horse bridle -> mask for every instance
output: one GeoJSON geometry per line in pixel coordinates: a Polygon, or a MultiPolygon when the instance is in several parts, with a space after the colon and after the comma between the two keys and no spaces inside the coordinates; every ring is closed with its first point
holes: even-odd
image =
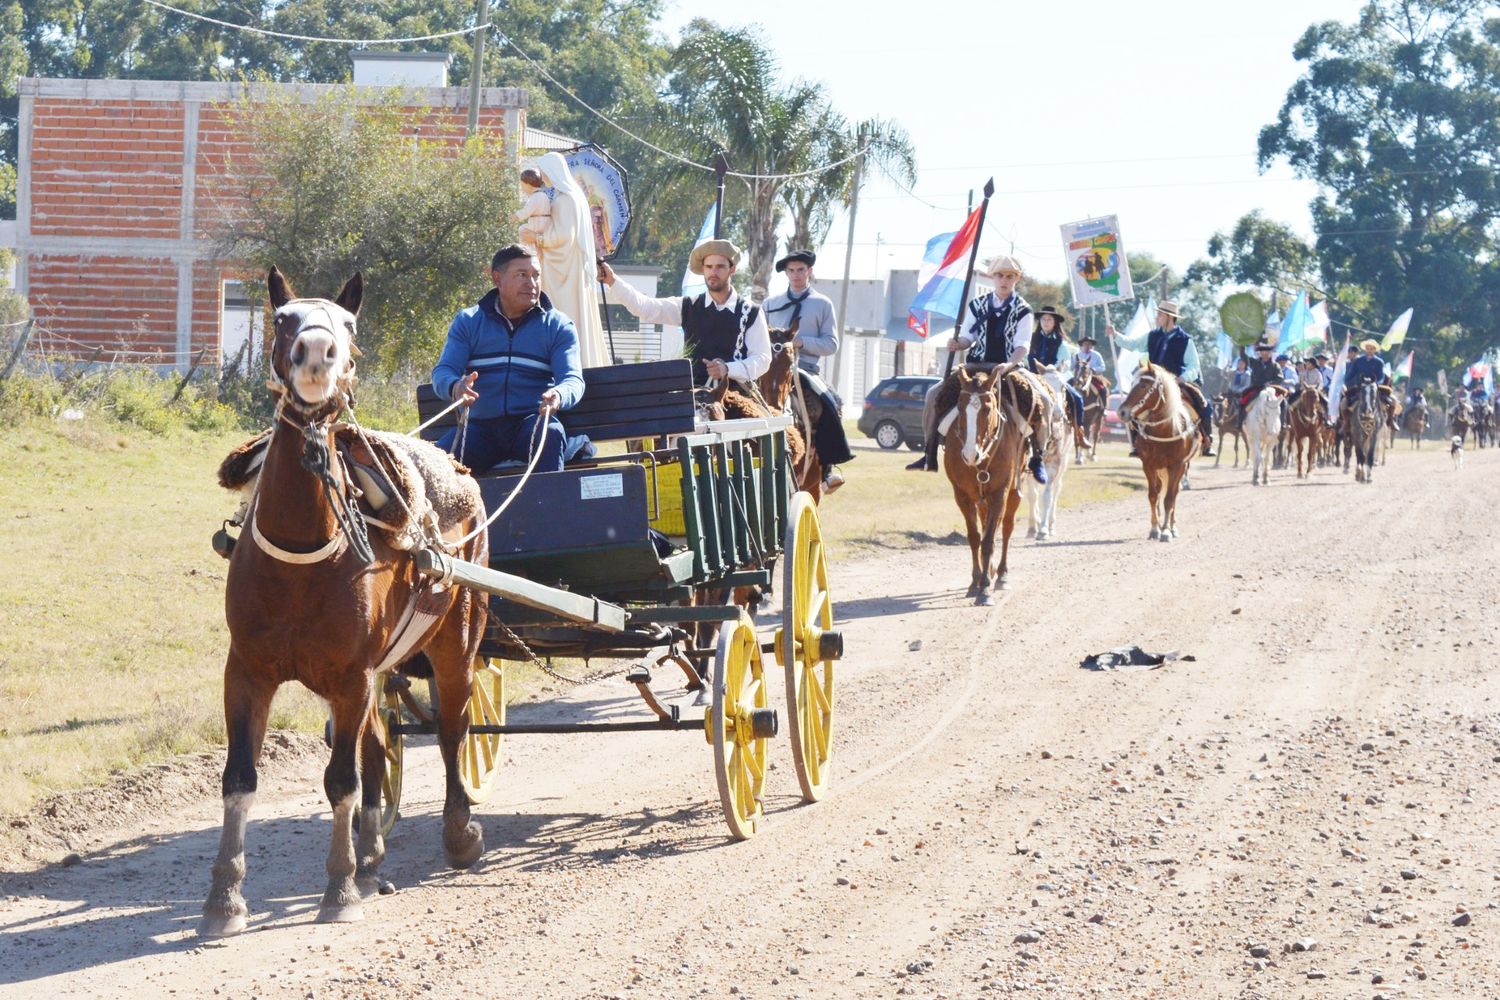
{"type": "Polygon", "coordinates": [[[989,481],[990,475],[986,467],[1003,434],[1004,424],[1009,420],[1001,403],[1000,391],[1001,386],[998,381],[985,390],[970,389],[961,390],[958,409],[961,414],[965,409],[964,398],[969,395],[994,396],[994,408],[996,419],[992,430],[983,443],[976,440],[976,459],[972,466],[976,469],[976,479],[982,486],[989,481]]]}
{"type": "MultiPolygon", "coordinates": [[[[338,379],[335,396],[316,405],[305,402],[273,366],[269,387],[279,395],[271,438],[283,422],[296,430],[303,436],[301,466],[315,477],[323,488],[335,517],[337,532],[325,545],[311,553],[292,553],[269,542],[259,530],[255,517],[259,494],[259,478],[249,510],[253,539],[262,550],[279,561],[303,564],[321,561],[336,554],[341,549],[341,539],[347,539],[356,556],[367,565],[375,560],[363,517],[349,483],[349,475],[328,444],[336,419],[345,408],[353,405],[350,383],[355,372],[352,355],[338,379]],[[300,423],[288,416],[288,409],[302,419],[300,423]]],[[[307,330],[321,330],[337,338],[338,332],[330,325],[312,324],[305,319],[292,334],[291,343],[307,330]]],[[[321,311],[327,316],[328,310],[320,305],[321,311]]],[[[351,337],[347,345],[352,353],[351,337]]]]}
{"type": "MultiPolygon", "coordinates": [[[[1148,408],[1155,405],[1152,401],[1153,396],[1157,397],[1156,402],[1165,402],[1165,390],[1160,377],[1153,370],[1139,374],[1137,381],[1149,378],[1152,386],[1130,410],[1132,422],[1141,427],[1153,427],[1169,424],[1176,430],[1178,422],[1176,414],[1152,420],[1144,419],[1138,415],[1142,408],[1148,408]]],[[[1194,426],[1192,421],[1189,417],[1186,428],[1171,437],[1162,437],[1138,430],[1137,435],[1151,441],[1170,442],[1183,440],[1191,434],[1194,426]]],[[[1125,407],[1122,401],[1121,408],[1125,407]]]]}

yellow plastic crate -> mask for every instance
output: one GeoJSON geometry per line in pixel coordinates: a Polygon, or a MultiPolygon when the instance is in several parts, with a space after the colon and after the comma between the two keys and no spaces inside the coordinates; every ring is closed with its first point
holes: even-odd
{"type": "MultiPolygon", "coordinates": [[[[659,500],[659,509],[655,509],[655,517],[650,516],[653,510],[652,479],[652,465],[646,464],[648,520],[651,527],[669,536],[684,537],[686,532],[683,508],[682,483],[682,463],[674,462],[655,466],[656,496],[659,500]]],[[[760,460],[758,456],[752,460],[754,468],[760,468],[760,460]]],[[[731,472],[735,466],[731,458],[729,465],[731,472]]]]}

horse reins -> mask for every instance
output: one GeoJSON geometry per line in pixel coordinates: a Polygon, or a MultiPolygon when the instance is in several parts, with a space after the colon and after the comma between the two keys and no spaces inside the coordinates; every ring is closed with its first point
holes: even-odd
{"type": "MultiPolygon", "coordinates": [[[[1178,442],[1186,439],[1193,434],[1195,426],[1191,418],[1180,410],[1169,417],[1149,420],[1133,416],[1133,421],[1137,426],[1137,436],[1146,440],[1164,443],[1178,442]],[[1187,422],[1184,428],[1174,436],[1166,437],[1151,434],[1140,428],[1148,426],[1158,426],[1169,423],[1176,429],[1179,425],[1179,413],[1187,422]]],[[[1152,398],[1153,394],[1157,396],[1159,402],[1166,402],[1165,389],[1159,377],[1154,373],[1148,373],[1153,387],[1141,398],[1137,408],[1133,408],[1133,413],[1141,406],[1146,405],[1152,398]]]]}

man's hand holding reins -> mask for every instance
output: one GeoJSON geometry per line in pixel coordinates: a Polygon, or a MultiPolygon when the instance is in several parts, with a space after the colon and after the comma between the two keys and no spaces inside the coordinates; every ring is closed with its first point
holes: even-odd
{"type": "Polygon", "coordinates": [[[560,395],[556,388],[547,388],[540,398],[538,412],[544,417],[558,411],[560,407],[560,395]]]}
{"type": "Polygon", "coordinates": [[[467,376],[455,383],[452,393],[452,399],[465,407],[471,406],[480,396],[473,388],[478,376],[478,372],[470,372],[467,376]]]}

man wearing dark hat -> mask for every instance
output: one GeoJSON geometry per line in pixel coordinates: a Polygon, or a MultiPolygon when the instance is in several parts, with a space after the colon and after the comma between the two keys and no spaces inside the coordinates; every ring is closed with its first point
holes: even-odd
{"type": "Polygon", "coordinates": [[[729,240],[711,239],[700,242],[690,254],[689,271],[704,277],[708,290],[696,296],[652,298],[643,295],[627,282],[619,282],[607,262],[598,262],[598,280],[607,287],[607,301],[620,305],[645,322],[681,326],[693,367],[694,384],[703,385],[710,379],[733,378],[742,382],[752,382],[768,369],[772,353],[766,321],[762,309],[739,298],[730,281],[741,255],[739,249],[729,240]]]}
{"type": "Polygon", "coordinates": [[[841,400],[821,379],[821,358],[834,355],[839,345],[834,306],[831,299],[811,288],[812,270],[817,256],[810,250],[794,249],[775,263],[776,270],[787,275],[788,292],[767,299],[763,306],[770,324],[783,329],[798,328],[793,342],[798,352],[799,379],[803,393],[816,396],[820,403],[812,437],[814,447],[824,471],[824,493],[831,493],[843,484],[844,478],[836,466],[853,459],[841,418],[841,400]]]}
{"type": "Polygon", "coordinates": [[[1245,407],[1268,385],[1280,385],[1282,381],[1281,366],[1272,357],[1274,346],[1263,339],[1256,344],[1254,350],[1255,356],[1249,361],[1248,370],[1250,378],[1249,386],[1240,396],[1240,407],[1245,407]]]}
{"type": "Polygon", "coordinates": [[[1140,351],[1144,348],[1151,363],[1164,368],[1177,376],[1185,397],[1197,412],[1202,443],[1200,455],[1213,458],[1212,441],[1212,406],[1202,389],[1197,351],[1192,339],[1179,325],[1180,309],[1174,300],[1163,300],[1158,306],[1155,327],[1143,336],[1128,338],[1118,334],[1110,323],[1106,328],[1108,335],[1118,344],[1130,350],[1140,351]]]}

